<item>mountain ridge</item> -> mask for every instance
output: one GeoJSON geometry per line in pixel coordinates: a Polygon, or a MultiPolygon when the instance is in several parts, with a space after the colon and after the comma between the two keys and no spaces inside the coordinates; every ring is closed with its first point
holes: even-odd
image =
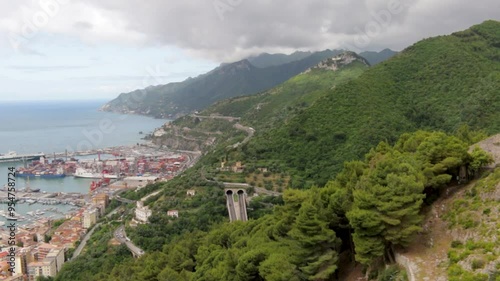
{"type": "MultiPolygon", "coordinates": [[[[246,136],[213,132],[223,140],[215,149],[206,152],[194,167],[163,185],[163,191],[147,203],[154,211],[149,222],[127,230],[132,240],[148,252],[143,258],[133,259],[125,249],[111,246],[107,237],[98,236],[89,252],[65,266],[56,280],[208,280],[320,280],[337,280],[339,269],[351,269],[359,261],[359,277],[374,280],[407,280],[403,269],[392,264],[412,242],[429,249],[441,247],[428,238],[427,221],[442,218],[461,235],[445,241],[444,252],[437,261],[433,254],[425,255],[423,266],[438,265],[440,273],[422,272],[437,280],[495,280],[500,276],[498,230],[498,200],[500,176],[500,168],[483,174],[481,179],[460,191],[462,179],[468,180],[478,176],[481,167],[490,162],[486,154],[470,148],[487,134],[499,133],[500,105],[500,22],[488,21],[464,31],[417,42],[395,57],[363,71],[358,77],[328,88],[311,104],[293,114],[291,118],[267,128],[261,127],[247,144],[233,147],[246,136]],[[228,222],[223,182],[247,183],[249,187],[262,178],[267,190],[269,181],[285,189],[284,196],[270,199],[259,192],[248,205],[249,217],[255,217],[247,222],[228,222]],[[456,190],[459,196],[444,210],[440,200],[456,190]],[[179,218],[168,217],[166,210],[179,209],[179,218]],[[196,197],[186,196],[186,191],[195,189],[196,197]],[[239,167],[244,171],[232,171],[230,167],[239,167]],[[423,220],[422,215],[428,215],[429,220],[423,220]]],[[[310,83],[329,83],[331,71],[318,69],[289,79],[290,88],[310,83]]],[[[231,104],[231,100],[224,100],[201,113],[217,115],[217,106],[231,104]]],[[[186,115],[181,121],[197,125],[207,121],[186,115]]],[[[234,123],[214,118],[213,122],[231,128],[234,123]]],[[[500,144],[493,138],[487,143],[497,148],[500,144]]],[[[250,115],[237,121],[247,125],[250,115]]],[[[259,103],[253,101],[244,105],[250,108],[259,103]]],[[[249,96],[231,99],[245,101],[249,96]]],[[[256,191],[248,188],[249,195],[256,191]]]]}
{"type": "MultiPolygon", "coordinates": [[[[164,85],[151,86],[142,90],[138,89],[129,93],[121,93],[118,97],[102,106],[99,110],[131,114],[138,114],[161,118],[172,118],[187,114],[196,110],[202,110],[216,101],[236,96],[253,94],[267,90],[314,66],[323,60],[342,53],[342,50],[326,50],[312,53],[306,57],[298,60],[293,60],[284,64],[274,65],[263,68],[259,68],[252,64],[251,59],[245,59],[232,63],[224,64],[204,74],[179,82],[175,82],[164,85]]],[[[303,55],[308,53],[299,53],[303,55]]]]}

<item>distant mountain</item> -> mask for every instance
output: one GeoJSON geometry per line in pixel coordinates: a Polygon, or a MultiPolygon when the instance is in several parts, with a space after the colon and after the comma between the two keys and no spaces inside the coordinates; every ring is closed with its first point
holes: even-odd
{"type": "Polygon", "coordinates": [[[500,133],[500,28],[500,21],[488,21],[464,31],[423,40],[409,47],[391,59],[371,67],[357,78],[332,88],[310,106],[286,122],[267,130],[257,130],[254,138],[228,159],[249,164],[256,163],[264,166],[279,163],[281,169],[293,175],[291,187],[301,187],[313,185],[323,185],[341,170],[344,162],[359,159],[373,146],[382,141],[394,142],[403,133],[420,129],[431,130],[440,130],[451,133],[455,132],[464,124],[475,130],[483,130],[488,134],[500,133]]]}
{"type": "Polygon", "coordinates": [[[389,49],[385,49],[379,52],[368,51],[362,52],[359,55],[363,57],[368,60],[371,65],[374,65],[386,60],[392,57],[398,53],[398,52],[389,49]]]}
{"type": "Polygon", "coordinates": [[[262,93],[247,96],[235,97],[217,102],[199,114],[204,115],[209,115],[214,114],[237,117],[241,117],[242,121],[258,129],[262,126],[269,127],[279,124],[283,124],[285,121],[314,103],[319,98],[327,94],[330,89],[360,76],[363,72],[369,68],[369,63],[365,59],[353,52],[344,52],[336,56],[324,60],[300,74],[280,85],[262,93]]]}
{"type": "Polygon", "coordinates": [[[259,55],[250,57],[249,56],[248,61],[255,66],[260,68],[264,68],[272,66],[276,66],[289,63],[291,62],[300,60],[312,55],[312,52],[302,52],[298,51],[289,55],[285,54],[275,54],[263,53],[259,55]]]}
{"type": "MultiPolygon", "coordinates": [[[[139,114],[157,117],[173,117],[191,112],[195,110],[200,110],[219,100],[232,97],[257,93],[271,88],[283,82],[317,64],[323,60],[334,56],[342,52],[337,50],[327,50],[314,53],[302,59],[279,65],[262,68],[256,67],[248,60],[222,65],[207,73],[181,82],[149,87],[144,90],[137,90],[133,92],[120,94],[117,98],[104,105],[101,109],[105,111],[139,114]]],[[[297,53],[297,57],[302,56],[297,53]]]]}
{"type": "MultiPolygon", "coordinates": [[[[255,66],[261,68],[280,65],[288,63],[302,59],[307,57],[313,54],[312,52],[302,52],[298,51],[289,55],[285,54],[273,54],[263,53],[257,56],[249,57],[248,61],[255,66]]],[[[379,52],[367,51],[358,54],[364,58],[371,64],[369,65],[374,65],[386,60],[397,54],[398,52],[389,49],[385,49],[379,52]]],[[[339,53],[344,50],[338,50],[339,53]]]]}
{"type": "Polygon", "coordinates": [[[238,134],[232,135],[235,131],[231,122],[222,122],[217,118],[207,118],[207,116],[228,116],[241,118],[241,122],[261,132],[267,129],[281,126],[289,120],[313,104],[321,97],[328,94],[329,90],[358,77],[369,68],[368,61],[352,52],[347,52],[324,60],[317,65],[290,79],[282,84],[264,92],[256,94],[229,98],[217,102],[195,115],[190,114],[177,119],[160,129],[160,135],[152,139],[154,143],[177,150],[186,150],[207,151],[221,142],[225,142],[238,134]],[[221,133],[228,134],[222,137],[221,133]],[[213,132],[218,132],[214,136],[213,132]],[[216,139],[211,139],[216,135],[216,139]]]}

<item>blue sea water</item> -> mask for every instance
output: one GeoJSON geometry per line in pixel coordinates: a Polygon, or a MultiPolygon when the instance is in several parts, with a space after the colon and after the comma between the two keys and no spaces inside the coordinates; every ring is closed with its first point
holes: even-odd
{"type": "MultiPolygon", "coordinates": [[[[56,152],[72,151],[123,145],[130,145],[141,142],[140,130],[145,134],[164,124],[167,120],[155,119],[143,116],[118,114],[98,111],[98,108],[106,101],[24,101],[22,102],[8,102],[0,103],[0,153],[5,153],[9,151],[15,151],[19,154],[41,152],[48,154],[56,152]]],[[[52,192],[87,192],[91,180],[68,177],[61,179],[31,179],[30,187],[39,188],[43,191],[52,192]]],[[[7,182],[7,168],[13,165],[18,166],[22,163],[0,163],[0,188],[7,182]]],[[[26,185],[26,179],[18,178],[18,186],[23,189],[26,185]]]]}
{"type": "MultiPolygon", "coordinates": [[[[22,102],[6,102],[0,103],[0,153],[15,151],[19,154],[41,152],[48,154],[56,152],[72,151],[123,145],[130,145],[141,142],[141,130],[145,135],[168,121],[133,115],[125,115],[98,111],[98,109],[105,101],[26,101],[22,102]]],[[[92,179],[76,179],[71,176],[59,179],[30,179],[29,187],[34,188],[40,188],[42,192],[74,192],[87,193],[92,179]]],[[[49,207],[55,207],[59,210],[57,213],[46,211],[46,216],[60,217],[70,209],[70,205],[61,205],[49,206],[37,204],[19,204],[15,207],[17,212],[28,217],[27,212],[39,209],[43,210],[49,207]]],[[[8,167],[22,165],[22,163],[0,163],[0,188],[7,183],[8,167]]],[[[17,189],[25,188],[27,184],[26,178],[16,178],[17,189]]],[[[6,210],[6,204],[0,204],[0,209],[6,210]]],[[[0,221],[7,221],[0,216],[0,221]]],[[[19,224],[29,223],[26,221],[19,224]]]]}
{"type": "Polygon", "coordinates": [[[66,150],[83,150],[91,148],[100,148],[119,145],[132,144],[140,141],[140,130],[147,134],[167,121],[142,116],[117,114],[106,112],[101,112],[97,110],[105,101],[24,101],[22,102],[8,102],[0,103],[0,154],[11,150],[21,153],[43,152],[47,154],[55,152],[62,152],[66,150]]]}

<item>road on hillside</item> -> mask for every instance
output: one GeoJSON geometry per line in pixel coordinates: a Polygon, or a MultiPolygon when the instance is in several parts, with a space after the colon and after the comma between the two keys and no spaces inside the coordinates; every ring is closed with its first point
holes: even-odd
{"type": "Polygon", "coordinates": [[[204,116],[202,115],[191,114],[190,116],[194,118],[205,119],[221,119],[226,120],[231,122],[235,120],[238,121],[240,120],[240,117],[223,116],[217,115],[204,116]]]}
{"type": "MultiPolygon", "coordinates": [[[[85,236],[73,254],[72,258],[69,260],[72,260],[79,256],[84,247],[85,247],[88,240],[93,233],[96,228],[101,225],[101,223],[97,223],[85,236]]],[[[108,214],[105,216],[108,218],[115,214],[117,212],[120,207],[120,206],[113,210],[108,214]]]]}
{"type": "Polygon", "coordinates": [[[240,216],[240,220],[243,221],[248,221],[247,211],[246,209],[245,192],[243,191],[239,191],[238,193],[238,197],[240,216]]]}
{"type": "Polygon", "coordinates": [[[130,240],[126,235],[124,228],[124,226],[123,225],[117,228],[114,233],[114,237],[121,243],[124,243],[127,247],[134,255],[134,256],[138,257],[142,256],[145,252],[130,241],[130,240]]]}
{"type": "MultiPolygon", "coordinates": [[[[237,123],[233,125],[234,129],[245,131],[247,134],[247,136],[241,143],[239,142],[231,146],[234,148],[236,148],[248,142],[253,136],[256,130],[250,127],[244,126],[239,123],[237,123]]],[[[226,120],[230,122],[236,121],[240,121],[241,117],[221,116],[215,115],[205,116],[193,114],[189,115],[194,118],[207,119],[221,119],[226,120]]]]}
{"type": "Polygon", "coordinates": [[[77,248],[73,254],[72,258],[69,260],[72,260],[79,256],[86,245],[86,244],[90,237],[93,233],[96,228],[102,224],[100,223],[98,223],[89,231],[88,232],[82,240],[77,248]]]}
{"type": "Polygon", "coordinates": [[[229,212],[230,222],[236,221],[237,219],[234,203],[233,194],[233,192],[231,191],[227,193],[226,192],[228,210],[229,212]]]}

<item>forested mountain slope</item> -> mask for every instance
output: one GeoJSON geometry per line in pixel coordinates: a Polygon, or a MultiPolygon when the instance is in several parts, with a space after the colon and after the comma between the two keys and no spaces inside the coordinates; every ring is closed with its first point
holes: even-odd
{"type": "Polygon", "coordinates": [[[130,93],[123,93],[103,106],[102,110],[109,111],[140,114],[158,117],[170,117],[189,113],[196,110],[201,110],[219,100],[232,97],[257,93],[271,88],[282,83],[292,77],[319,63],[319,62],[342,52],[338,50],[327,50],[314,53],[302,59],[279,65],[275,65],[263,68],[258,68],[245,59],[234,63],[224,64],[207,73],[194,78],[190,78],[182,82],[156,86],[152,86],[142,90],[137,90],[130,93]]]}
{"type": "Polygon", "coordinates": [[[396,56],[367,70],[359,78],[334,88],[308,108],[286,123],[271,130],[258,131],[254,139],[242,148],[242,152],[234,155],[235,159],[247,162],[260,162],[267,161],[280,166],[294,175],[291,186],[300,187],[316,184],[322,185],[339,172],[344,161],[360,158],[372,146],[383,140],[394,142],[401,133],[421,129],[443,130],[449,132],[454,132],[464,123],[475,129],[483,129],[490,134],[500,131],[500,48],[500,23],[496,21],[487,21],[470,29],[447,36],[441,36],[424,40],[412,45],[396,56]]]}
{"type": "MultiPolygon", "coordinates": [[[[290,55],[278,54],[263,54],[236,62],[224,64],[207,73],[194,78],[190,78],[182,82],[153,86],[128,93],[122,93],[115,99],[102,106],[101,110],[117,112],[140,114],[157,117],[173,117],[189,113],[195,110],[201,110],[215,102],[227,98],[253,94],[267,90],[284,82],[294,76],[317,64],[323,60],[345,52],[344,50],[326,50],[317,52],[296,52],[290,55]]],[[[380,52],[364,52],[369,57],[368,61],[378,63],[394,55],[393,51],[387,49],[380,52]]]]}
{"type": "MultiPolygon", "coordinates": [[[[149,224],[127,229],[135,243],[146,249],[147,254],[139,259],[133,260],[123,248],[109,245],[110,234],[102,229],[94,237],[87,252],[73,262],[66,264],[55,280],[269,280],[274,281],[297,280],[339,280],[342,266],[354,260],[362,265],[372,279],[385,277],[405,281],[402,269],[386,269],[385,264],[392,264],[398,251],[407,247],[423,229],[422,224],[426,208],[449,191],[457,189],[457,176],[462,180],[473,179],[493,159],[479,149],[469,149],[470,145],[484,137],[484,133],[472,131],[468,128],[492,134],[500,132],[500,22],[488,21],[462,32],[424,40],[409,47],[400,54],[365,71],[355,79],[349,79],[322,92],[310,105],[284,118],[282,123],[270,120],[270,126],[261,125],[249,142],[236,148],[224,142],[205,154],[197,165],[172,181],[145,188],[163,188],[162,192],[147,202],[154,212],[149,224]],[[228,223],[222,183],[206,178],[220,171],[221,157],[264,168],[272,167],[290,178],[288,188],[281,197],[270,199],[262,195],[249,204],[249,213],[254,218],[246,223],[228,223]],[[170,218],[165,212],[171,209],[180,209],[180,218],[170,218]],[[187,198],[187,189],[196,189],[197,197],[187,198]],[[261,205],[270,206],[265,212],[258,212],[261,205]]],[[[481,266],[489,270],[495,268],[497,245],[487,239],[478,241],[454,243],[455,250],[449,256],[448,274],[451,280],[486,280],[481,266]],[[492,250],[491,254],[481,251],[481,247],[492,250]],[[474,262],[475,257],[485,262],[474,262]]],[[[465,202],[456,203],[457,211],[446,216],[452,228],[460,224],[465,228],[480,226],[485,232],[479,235],[497,235],[491,231],[499,224],[489,214],[495,212],[494,201],[489,200],[490,210],[482,209],[478,191],[497,192],[491,186],[498,186],[499,179],[497,170],[480,183],[465,202]],[[478,219],[477,214],[486,214],[488,221],[478,219]]],[[[272,119],[273,113],[256,115],[253,109],[261,102],[249,96],[249,104],[228,101],[216,105],[223,113],[242,114],[238,122],[252,124],[251,118],[272,119]]],[[[304,75],[326,75],[314,70],[304,75]]],[[[105,225],[110,231],[120,223],[105,225]]],[[[137,196],[133,191],[123,196],[137,196]]],[[[185,119],[176,122],[189,122],[185,119]]]]}
{"type": "Polygon", "coordinates": [[[220,101],[209,107],[199,114],[218,114],[226,116],[240,117],[244,123],[248,124],[256,128],[263,128],[279,127],[283,121],[299,113],[311,105],[319,98],[328,94],[329,90],[339,85],[356,78],[369,68],[369,64],[367,60],[353,52],[344,52],[340,54],[324,60],[317,65],[312,67],[301,74],[294,77],[282,84],[270,90],[259,94],[233,98],[220,101]]]}

